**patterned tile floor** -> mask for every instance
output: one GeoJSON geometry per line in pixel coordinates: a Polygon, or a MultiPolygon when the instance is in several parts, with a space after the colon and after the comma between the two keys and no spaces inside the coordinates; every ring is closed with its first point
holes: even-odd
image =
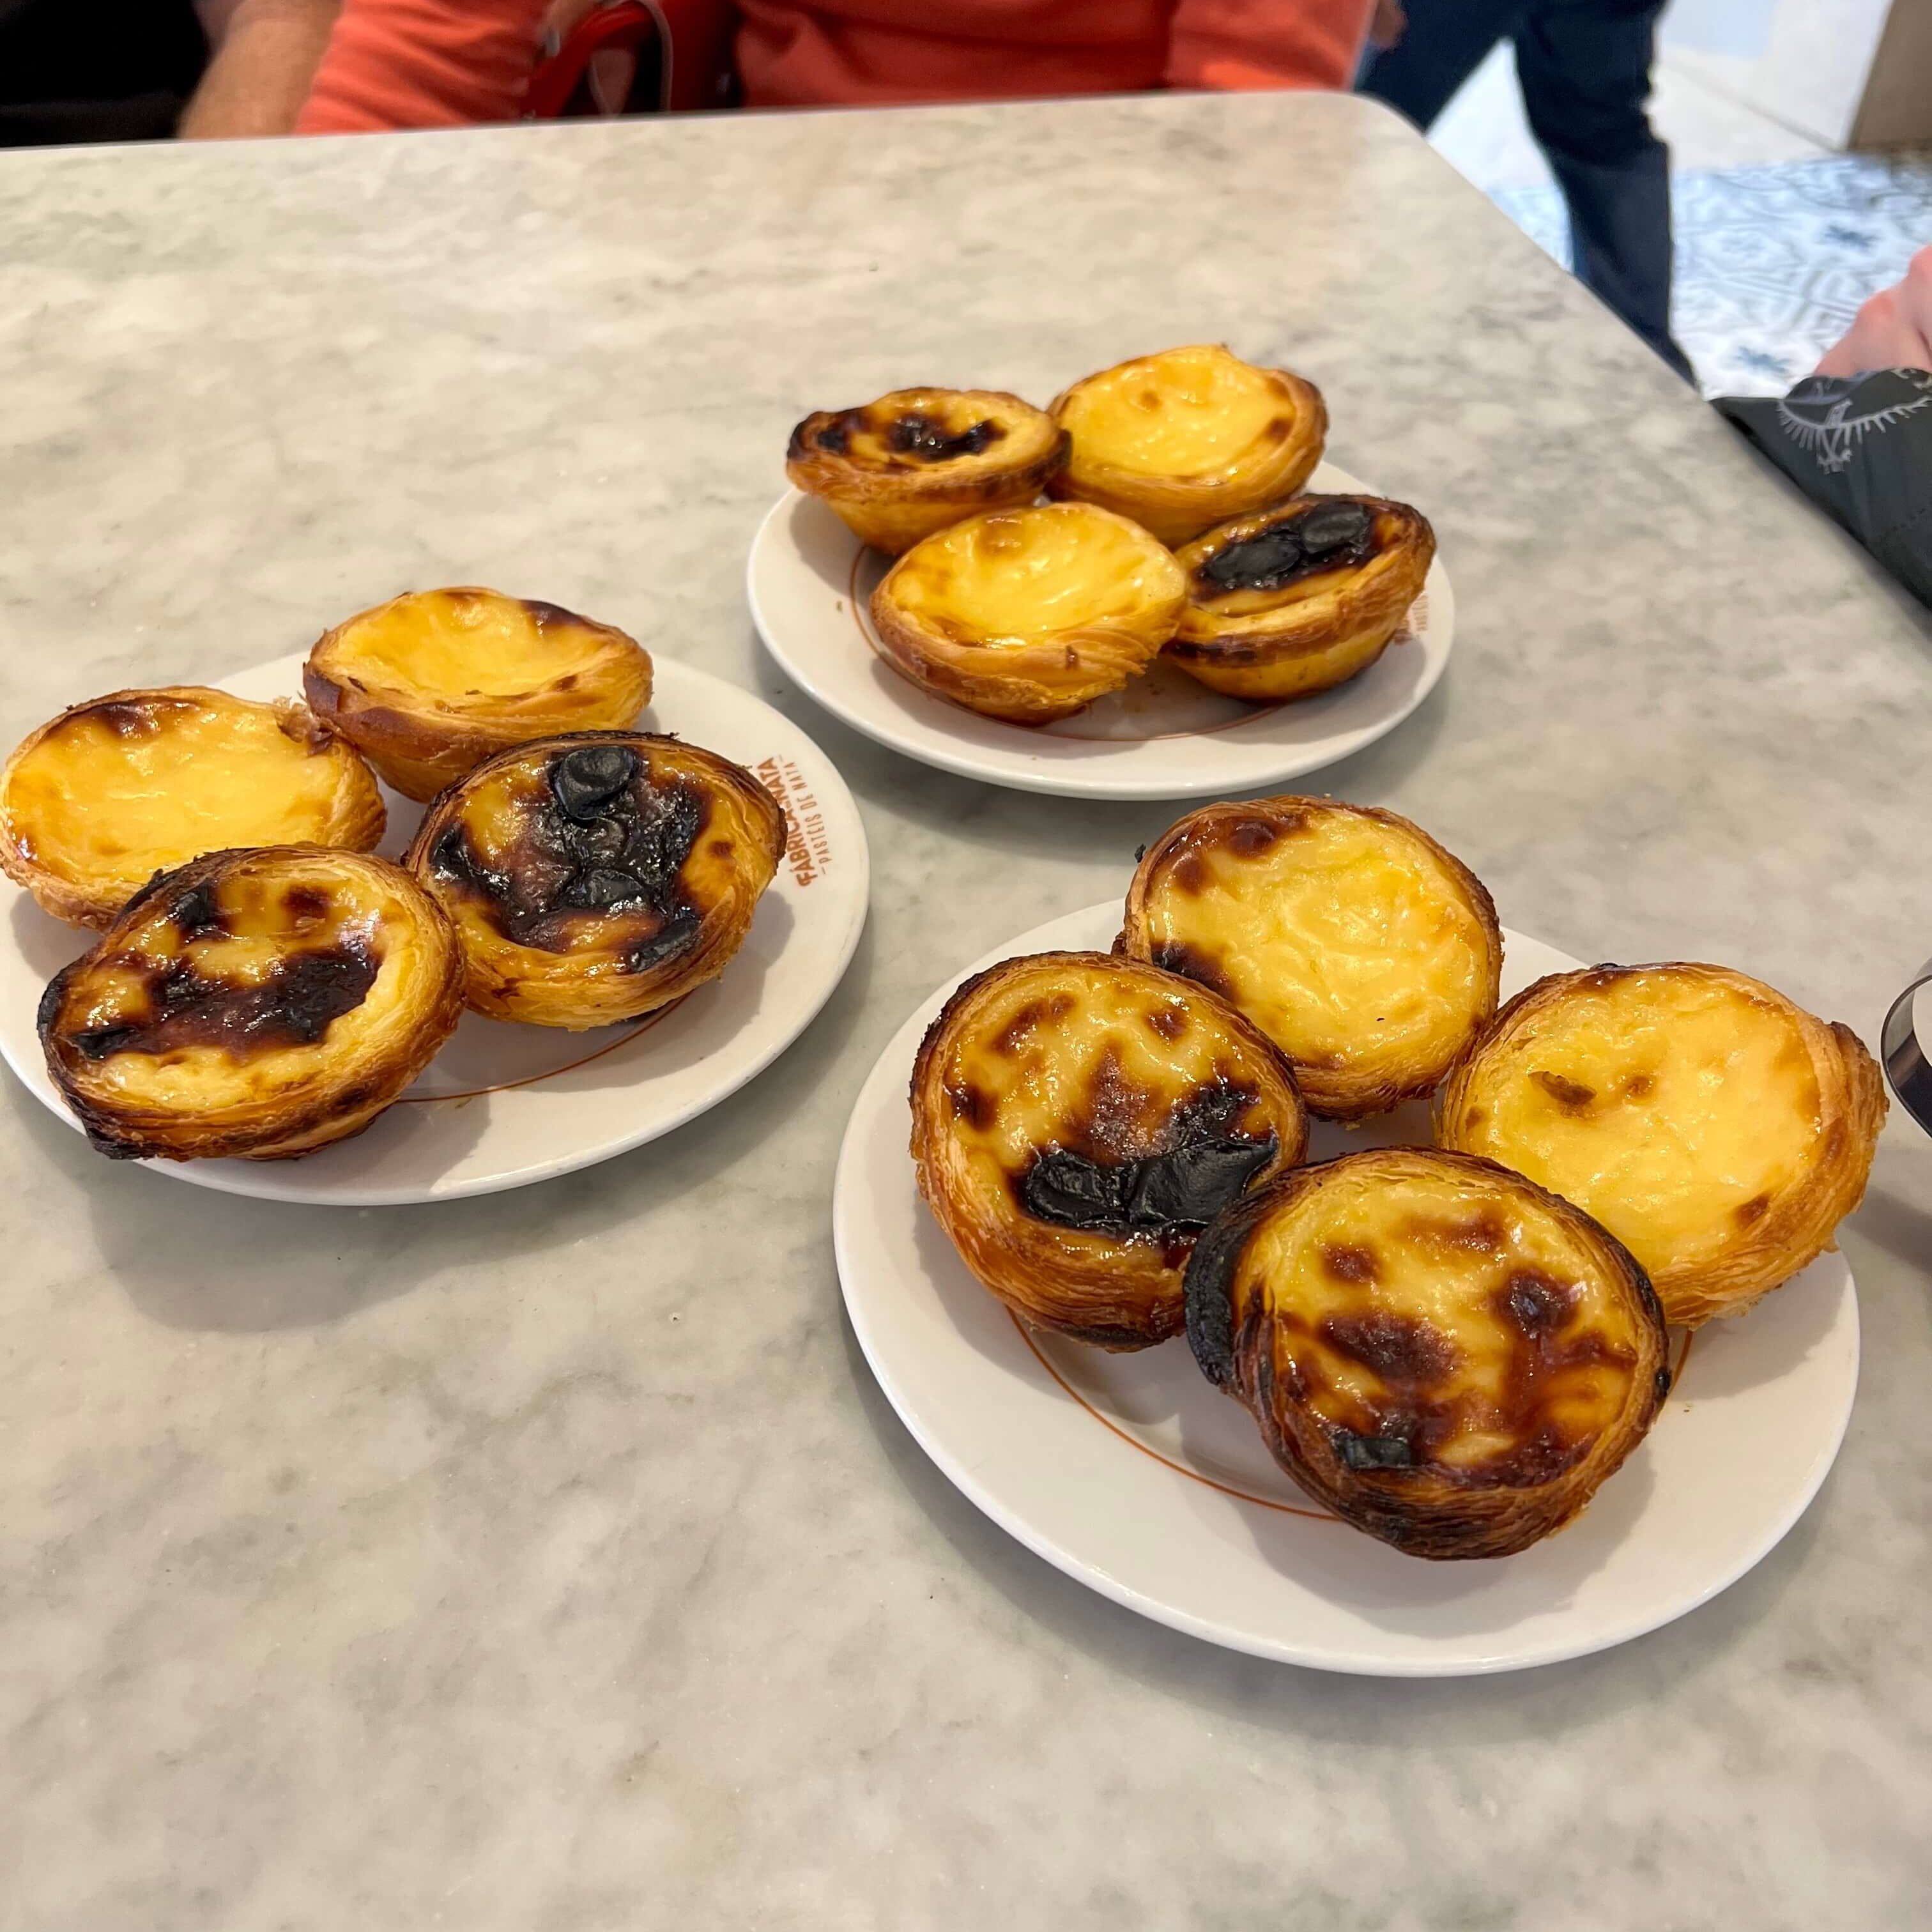
{"type": "MultiPolygon", "coordinates": [[[[1673,176],[1676,255],[1673,326],[1707,394],[1782,394],[1844,331],[1865,298],[1898,279],[1912,253],[1932,240],[1932,157],[1844,156],[1673,176]]],[[[1552,187],[1494,189],[1491,198],[1554,258],[1568,262],[1567,225],[1562,200],[1552,187]]]]}

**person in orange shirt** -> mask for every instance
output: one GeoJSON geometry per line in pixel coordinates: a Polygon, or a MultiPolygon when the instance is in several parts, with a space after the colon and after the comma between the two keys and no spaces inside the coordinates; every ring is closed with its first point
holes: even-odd
{"type": "MultiPolygon", "coordinates": [[[[1373,0],[741,0],[734,53],[746,106],[872,105],[1132,91],[1166,86],[1225,89],[1346,87],[1353,75],[1373,0]]],[[[584,0],[344,0],[295,128],[317,134],[506,121],[518,117],[547,29],[572,24],[590,10],[584,0]]]]}

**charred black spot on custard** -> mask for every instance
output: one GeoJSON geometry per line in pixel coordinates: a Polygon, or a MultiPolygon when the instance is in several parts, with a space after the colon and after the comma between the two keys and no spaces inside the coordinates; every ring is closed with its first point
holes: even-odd
{"type": "Polygon", "coordinates": [[[1273,592],[1316,572],[1359,566],[1376,553],[1376,518],[1371,508],[1349,500],[1316,498],[1292,506],[1255,532],[1226,544],[1208,557],[1195,571],[1196,584],[1210,596],[1239,591],[1273,592]]]}
{"type": "Polygon", "coordinates": [[[115,1025],[75,1030],[65,1035],[66,1042],[85,1059],[97,1062],[125,1052],[154,1055],[195,1046],[218,1048],[237,1060],[278,1049],[315,1045],[334,1022],[363,1004],[380,971],[380,958],[364,941],[345,940],[332,946],[286,955],[260,981],[242,985],[202,975],[190,958],[158,962],[127,960],[140,983],[139,1001],[126,1019],[115,1025]]]}
{"type": "Polygon", "coordinates": [[[96,719],[116,736],[124,740],[153,736],[160,728],[159,710],[163,708],[151,702],[122,702],[104,703],[94,706],[84,715],[96,719]]]}
{"type": "Polygon", "coordinates": [[[962,1120],[974,1130],[983,1132],[992,1125],[997,1110],[994,1097],[981,1087],[961,1078],[946,1085],[945,1090],[955,1118],[962,1120]]]}
{"type": "Polygon", "coordinates": [[[179,896],[169,908],[168,917],[184,941],[224,936],[232,931],[228,917],[217,902],[212,884],[204,880],[179,896]]]}
{"type": "Polygon", "coordinates": [[[1324,1318],[1317,1331],[1327,1345],[1374,1372],[1384,1384],[1381,1395],[1356,1402],[1346,1420],[1328,1419],[1325,1426],[1332,1453],[1351,1472],[1429,1467],[1434,1477],[1470,1489],[1537,1486],[1553,1480],[1588,1453],[1595,1434],[1570,1435],[1552,1410],[1571,1370],[1596,1367],[1629,1370],[1636,1356],[1592,1328],[1570,1334],[1580,1289],[1532,1264],[1513,1267],[1494,1292],[1490,1306],[1514,1340],[1497,1396],[1471,1411],[1469,1396],[1444,1390],[1459,1361],[1455,1342],[1423,1319],[1383,1310],[1324,1318]],[[1508,1437],[1507,1444],[1474,1462],[1442,1461],[1438,1453],[1472,1422],[1508,1437]]]}
{"type": "Polygon", "coordinates": [[[1170,875],[1176,889],[1190,896],[1198,896],[1205,890],[1210,878],[1206,863],[1198,850],[1188,850],[1174,862],[1170,875]]]}
{"type": "Polygon", "coordinates": [[[319,886],[297,885],[290,887],[283,896],[283,905],[291,917],[301,922],[318,920],[328,915],[331,902],[328,893],[319,886]]]}
{"type": "Polygon", "coordinates": [[[1184,1008],[1178,1005],[1160,1006],[1146,1015],[1146,1021],[1150,1029],[1169,1044],[1177,1041],[1186,1033],[1187,1017],[1184,1008]]]}
{"type": "Polygon", "coordinates": [[[1402,1222],[1400,1232],[1406,1240],[1452,1253],[1495,1254],[1501,1251],[1508,1234],[1500,1216],[1489,1210],[1480,1210],[1467,1220],[1448,1220],[1418,1214],[1402,1222]]]}
{"type": "Polygon", "coordinates": [[[1571,1331],[1580,1294],[1578,1286],[1529,1264],[1512,1268],[1492,1304],[1498,1316],[1521,1340],[1510,1353],[1497,1407],[1502,1424],[1514,1438],[1511,1446],[1462,1472],[1458,1479],[1473,1486],[1534,1486],[1553,1480],[1587,1454],[1596,1438],[1593,1432],[1572,1436],[1547,1410],[1568,1372],[1594,1367],[1628,1372],[1636,1360],[1631,1348],[1610,1342],[1593,1326],[1577,1334],[1571,1331]]]}
{"type": "Polygon", "coordinates": [[[1178,1104],[1168,1094],[1149,1088],[1126,1072],[1118,1047],[1110,1041],[1086,1070],[1083,1084],[1068,1095],[1059,1126],[1063,1143],[1102,1164],[1124,1164],[1166,1146],[1178,1104]]]}
{"type": "Polygon", "coordinates": [[[1528,1077],[1567,1113],[1581,1114],[1587,1111],[1597,1097],[1594,1088],[1548,1070],[1535,1070],[1528,1077]]]}
{"type": "Polygon", "coordinates": [[[862,412],[856,410],[842,412],[808,416],[794,428],[788,446],[788,459],[794,462],[805,460],[814,449],[838,456],[848,453],[852,431],[862,420],[862,412]]]}
{"type": "Polygon", "coordinates": [[[1395,1432],[1370,1435],[1338,1426],[1330,1429],[1330,1444],[1339,1460],[1352,1471],[1412,1467],[1418,1460],[1414,1444],[1408,1435],[1395,1432]]]}
{"type": "Polygon", "coordinates": [[[1072,996],[1063,992],[1025,1003],[1017,1010],[991,1042],[994,1051],[1005,1058],[1016,1057],[1030,1042],[1036,1028],[1043,1023],[1051,1024],[1063,1018],[1072,1010],[1076,1003],[1072,996]]]}
{"type": "Polygon", "coordinates": [[[1318,1325],[1322,1338],[1336,1351],[1372,1371],[1384,1384],[1402,1389],[1422,1389],[1448,1378],[1456,1366],[1458,1354],[1452,1341],[1425,1320],[1378,1310],[1360,1316],[1337,1315],[1324,1317],[1318,1325]]]}
{"type": "Polygon", "coordinates": [[[622,950],[620,962],[622,970],[634,974],[652,970],[680,956],[698,940],[702,928],[702,917],[689,906],[681,906],[670,914],[656,932],[634,941],[622,950]]]}
{"type": "Polygon", "coordinates": [[[954,433],[943,417],[910,410],[884,418],[877,405],[868,406],[808,416],[794,429],[788,448],[788,461],[806,461],[815,452],[839,458],[850,458],[854,435],[876,433],[887,452],[886,467],[903,467],[908,464],[940,464],[982,453],[1007,434],[1004,425],[990,418],[980,418],[954,433]]]}
{"type": "Polygon", "coordinates": [[[1239,857],[1254,859],[1270,849],[1290,827],[1262,818],[1244,818],[1236,824],[1227,834],[1227,842],[1239,857]]]}
{"type": "Polygon", "coordinates": [[[909,411],[894,418],[886,432],[885,440],[889,448],[896,454],[927,463],[944,463],[964,456],[980,454],[1006,434],[1003,427],[990,419],[981,418],[958,434],[949,434],[944,422],[917,411],[909,411]]]}
{"type": "Polygon", "coordinates": [[[1322,1262],[1324,1271],[1334,1279],[1354,1285],[1366,1285],[1379,1280],[1380,1270],[1376,1256],[1370,1249],[1356,1244],[1328,1244],[1322,1250],[1322,1262]]]}
{"type": "Polygon", "coordinates": [[[679,782],[655,785],[640,754],[625,744],[588,744],[554,755],[545,771],[547,798],[524,811],[515,847],[499,867],[483,860],[460,818],[437,839],[430,853],[430,871],[437,880],[478,900],[494,928],[512,943],[544,951],[569,952],[583,935],[585,915],[637,916],[648,928],[620,949],[620,969],[636,974],[656,968],[687,950],[700,936],[703,916],[683,894],[680,874],[710,819],[710,800],[702,790],[679,782]]]}
{"type": "Polygon", "coordinates": [[[1540,1338],[1555,1334],[1568,1322],[1576,1298],[1576,1288],[1539,1270],[1526,1267],[1511,1270],[1498,1297],[1498,1312],[1526,1336],[1540,1338]]]}
{"type": "Polygon", "coordinates": [[[1034,1000],[1022,1004],[992,1041],[992,1051],[1004,1057],[1013,1057],[1029,1041],[1034,1029],[1045,1016],[1046,1001],[1034,1000]]]}
{"type": "Polygon", "coordinates": [[[518,599],[541,632],[553,627],[587,627],[586,622],[580,614],[545,600],[518,599]]]}
{"type": "MultiPolygon", "coordinates": [[[[1463,1483],[1471,1474],[1465,1467],[1438,1462],[1438,1453],[1456,1433],[1460,1402],[1431,1394],[1456,1366],[1454,1345],[1424,1322],[1382,1312],[1360,1318],[1331,1318],[1321,1324],[1322,1339],[1376,1375],[1382,1384],[1382,1397],[1354,1403],[1347,1420],[1317,1415],[1334,1457],[1350,1471],[1428,1468],[1436,1478],[1463,1483]]],[[[1478,1470],[1471,1486],[1486,1486],[1493,1479],[1478,1470]]]]}
{"type": "Polygon", "coordinates": [[[1019,1203],[1034,1217],[1054,1224],[1123,1237],[1197,1232],[1243,1192],[1273,1159],[1279,1144],[1272,1130],[1258,1139],[1235,1132],[1235,1122],[1256,1097],[1252,1092],[1225,1082],[1199,1092],[1171,1115],[1159,1136],[1160,1144],[1150,1154],[1129,1160],[1100,1160],[1090,1151],[1062,1144],[1037,1156],[1017,1181],[1019,1203]]]}
{"type": "Polygon", "coordinates": [[[1157,942],[1151,950],[1151,963],[1161,969],[1176,974],[1225,995],[1231,993],[1232,988],[1216,957],[1184,940],[1169,940],[1157,942]]]}

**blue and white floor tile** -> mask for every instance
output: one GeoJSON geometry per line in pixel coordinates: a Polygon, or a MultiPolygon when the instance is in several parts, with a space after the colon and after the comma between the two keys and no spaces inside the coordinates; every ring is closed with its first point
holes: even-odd
{"type": "MultiPolygon", "coordinates": [[[[1932,240],[1932,158],[1847,156],[1673,176],[1676,269],[1673,326],[1708,394],[1779,394],[1811,369],[1824,350],[1844,332],[1863,300],[1899,278],[1912,254],[1932,240]]],[[[1494,190],[1492,199],[1549,254],[1568,265],[1568,226],[1560,196],[1552,188],[1494,190]]]]}

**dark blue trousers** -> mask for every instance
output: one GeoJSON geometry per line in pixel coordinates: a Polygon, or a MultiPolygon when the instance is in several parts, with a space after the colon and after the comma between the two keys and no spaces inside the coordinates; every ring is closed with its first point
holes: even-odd
{"type": "Polygon", "coordinates": [[[1500,39],[1511,38],[1528,124],[1559,183],[1569,212],[1574,266],[1579,278],[1681,374],[1690,377],[1690,366],[1669,332],[1672,246],[1667,149],[1652,130],[1646,112],[1657,20],[1665,0],[1405,0],[1408,28],[1397,46],[1370,55],[1359,85],[1426,130],[1500,39]]]}

